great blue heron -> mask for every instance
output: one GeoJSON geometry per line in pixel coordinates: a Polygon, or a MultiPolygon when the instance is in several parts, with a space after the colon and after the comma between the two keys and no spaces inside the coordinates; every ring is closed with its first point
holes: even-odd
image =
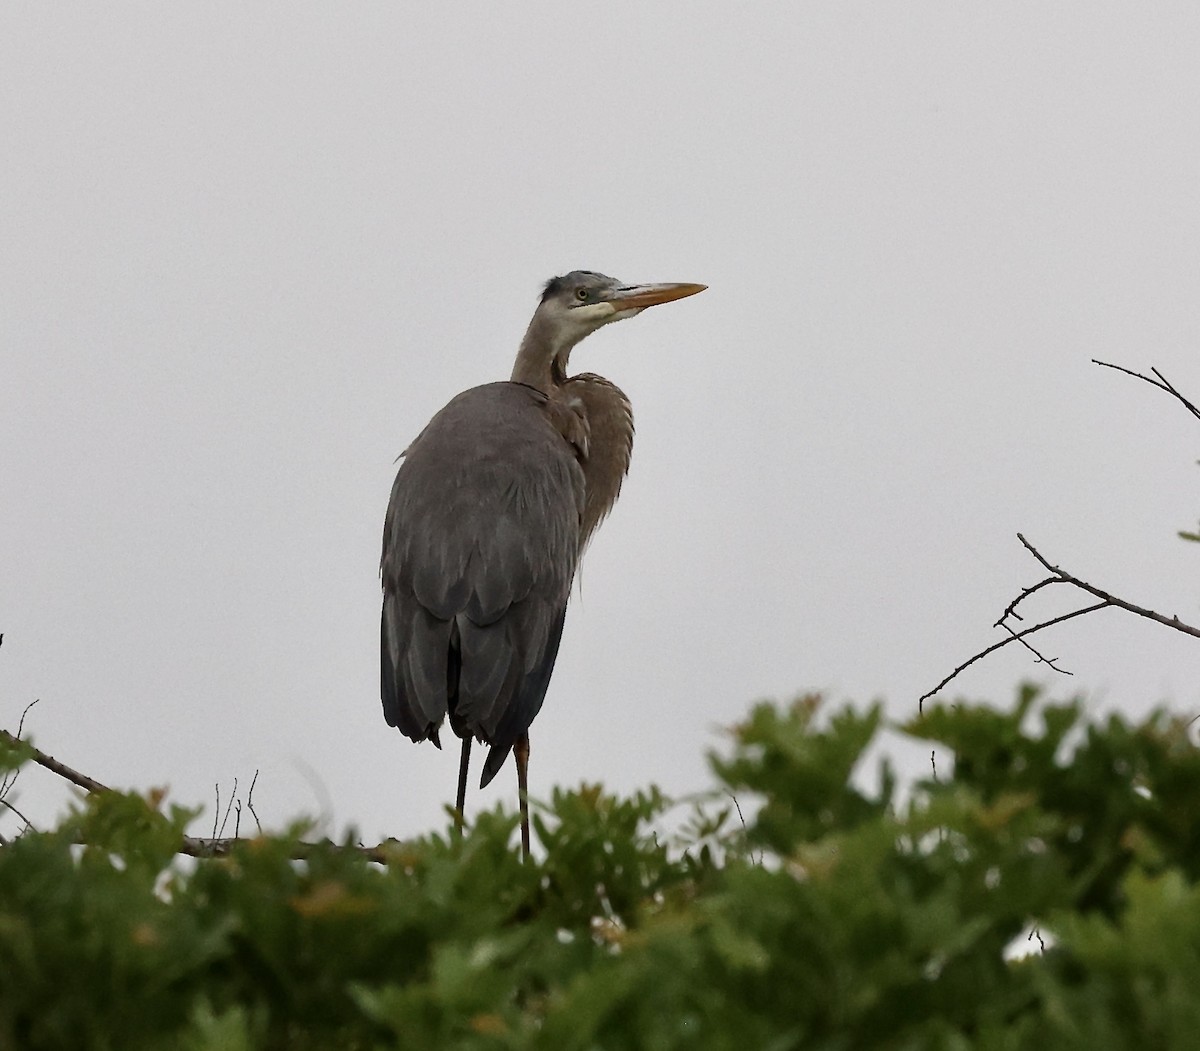
{"type": "Polygon", "coordinates": [[[487,786],[513,750],[517,767],[523,854],[530,854],[527,797],[528,731],[543,702],[559,646],[569,594],[582,551],[616,500],[630,461],[634,428],[629,400],[614,384],[596,374],[566,375],[570,353],[583,338],[607,323],[635,316],[647,307],[693,295],[707,286],[683,283],[628,285],[593,271],[576,271],[548,281],[518,351],[511,379],[465,390],[437,413],[402,456],[385,519],[382,557],[381,694],[386,721],[414,741],[431,740],[440,748],[439,730],[446,716],[462,743],[455,817],[461,829],[472,738],[491,745],[479,787],[487,786]]]}

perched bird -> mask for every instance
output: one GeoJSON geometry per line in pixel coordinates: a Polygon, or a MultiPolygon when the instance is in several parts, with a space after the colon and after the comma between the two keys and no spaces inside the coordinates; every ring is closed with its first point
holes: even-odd
{"type": "Polygon", "coordinates": [[[460,394],[439,411],[403,454],[385,518],[382,555],[381,696],[386,721],[416,743],[428,739],[440,748],[439,732],[446,717],[462,744],[457,799],[457,821],[461,828],[472,739],[491,745],[479,787],[487,786],[514,750],[520,795],[522,846],[528,857],[527,769],[530,725],[542,706],[559,647],[570,590],[584,547],[616,500],[630,463],[634,428],[629,399],[609,380],[590,372],[568,377],[569,354],[581,340],[605,324],[635,316],[647,307],[699,293],[706,285],[681,283],[627,285],[597,272],[575,271],[548,281],[518,351],[510,380],[478,386],[460,394]]]}

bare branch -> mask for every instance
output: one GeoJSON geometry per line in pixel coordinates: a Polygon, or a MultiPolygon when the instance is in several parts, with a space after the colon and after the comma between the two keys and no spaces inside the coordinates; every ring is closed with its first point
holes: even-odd
{"type": "Polygon", "coordinates": [[[39,765],[89,792],[106,792],[110,790],[107,786],[86,775],[71,768],[5,730],[0,729],[0,738],[11,744],[20,743],[31,750],[33,761],[39,765]]]}
{"type": "Polygon", "coordinates": [[[5,799],[0,799],[0,806],[2,806],[14,814],[25,823],[26,830],[30,829],[37,831],[35,827],[25,814],[9,801],[5,799]]]}
{"type": "Polygon", "coordinates": [[[1091,359],[1094,363],[1142,380],[1156,387],[1169,393],[1179,400],[1196,418],[1200,420],[1200,409],[1189,400],[1167,380],[1157,368],[1152,368],[1153,378],[1125,367],[1101,361],[1097,359],[1091,359]]]}
{"type": "Polygon", "coordinates": [[[41,699],[35,699],[25,706],[19,719],[17,735],[20,738],[23,734],[23,730],[25,719],[29,712],[41,699]]]}
{"type": "Polygon", "coordinates": [[[1019,540],[1030,552],[1056,579],[1074,586],[1102,600],[1104,604],[1116,607],[1200,639],[1200,629],[1183,622],[1176,616],[1166,616],[1155,611],[1132,603],[1111,594],[1049,563],[1026,539],[1022,534],[1017,534],[1019,540]]]}
{"type": "MultiPolygon", "coordinates": [[[[0,729],[0,737],[8,743],[20,743],[29,750],[34,762],[90,793],[106,793],[112,791],[108,786],[64,764],[5,730],[0,729]]],[[[319,847],[330,845],[337,851],[348,851],[362,855],[371,861],[385,864],[394,859],[395,850],[402,845],[395,840],[372,846],[335,845],[326,840],[324,844],[300,842],[295,845],[291,855],[294,860],[305,860],[319,847]]],[[[177,853],[198,858],[226,857],[237,842],[248,842],[237,837],[230,838],[182,836],[177,853]]],[[[6,800],[0,800],[0,805],[10,810],[27,823],[27,828],[36,830],[24,815],[6,800]]],[[[0,847],[11,841],[0,836],[0,847]]],[[[258,775],[257,770],[251,786],[251,794],[258,775]]]]}
{"type": "Polygon", "coordinates": [[[233,778],[233,789],[226,807],[223,817],[221,817],[219,835],[224,836],[225,829],[237,795],[238,782],[236,776],[233,778]]]}
{"type": "Polygon", "coordinates": [[[743,832],[748,834],[748,828],[738,800],[735,794],[729,793],[730,797],[734,804],[740,822],[742,826],[743,832]]]}
{"type": "Polygon", "coordinates": [[[5,772],[0,778],[0,800],[4,799],[9,792],[15,785],[22,769],[18,768],[16,770],[5,772]]]}
{"type": "Polygon", "coordinates": [[[923,713],[923,702],[936,694],[966,669],[997,650],[1036,632],[1071,619],[1102,609],[1112,603],[1101,602],[1096,604],[1064,614],[1015,633],[979,652],[961,664],[933,688],[919,697],[919,711],[923,713]]]}
{"type": "Polygon", "coordinates": [[[262,834],[263,831],[261,823],[254,808],[253,801],[253,793],[260,771],[256,769],[248,792],[247,801],[247,807],[254,818],[256,825],[258,834],[262,834]]]}
{"type": "Polygon", "coordinates": [[[1033,652],[1040,662],[1045,663],[1060,674],[1073,674],[1055,666],[1056,658],[1048,659],[1025,641],[1026,637],[1044,629],[1071,619],[1109,607],[1118,608],[1200,639],[1200,629],[1185,623],[1176,616],[1168,617],[1153,610],[1134,604],[1093,585],[1050,563],[1022,534],[1017,533],[1019,541],[1051,576],[1024,590],[1008,605],[995,626],[1002,627],[1009,632],[1009,637],[982,650],[957,667],[931,690],[918,699],[919,711],[923,712],[923,702],[937,693],[966,669],[990,654],[1014,641],[1020,642],[1033,652]],[[1059,583],[1068,584],[1100,600],[1094,604],[1050,619],[1020,631],[1014,631],[1005,621],[1010,616],[1022,619],[1015,611],[1017,605],[1025,598],[1044,587],[1059,583]]]}
{"type": "MultiPolygon", "coordinates": [[[[19,777],[20,771],[19,769],[0,777],[0,799],[3,799],[15,784],[19,777]]],[[[23,710],[19,719],[17,737],[22,738],[23,728],[26,717],[30,710],[38,703],[40,699],[33,699],[23,710]]],[[[0,634],[0,643],[4,637],[0,634]]]]}
{"type": "Polygon", "coordinates": [[[993,626],[998,627],[1003,626],[1003,622],[1011,616],[1018,620],[1024,620],[1016,611],[1016,607],[1025,599],[1044,587],[1061,581],[1054,577],[1050,577],[1042,580],[1030,587],[1023,589],[1019,595],[1007,606],[993,626]]]}
{"type": "MultiPolygon", "coordinates": [[[[329,840],[321,843],[297,842],[291,853],[292,860],[307,860],[318,848],[329,847],[339,852],[356,853],[373,862],[387,864],[395,859],[395,851],[404,845],[399,841],[389,841],[373,846],[332,844],[329,840]]],[[[232,838],[212,838],[183,836],[177,853],[197,858],[217,858],[229,856],[236,844],[252,842],[248,839],[232,838]]]]}
{"type": "MultiPolygon", "coordinates": [[[[1036,659],[1036,663],[1044,663],[1057,673],[1070,676],[1075,673],[1057,666],[1058,658],[1047,658],[1028,641],[1019,637],[1009,624],[1002,621],[995,625],[1002,627],[1012,635],[1015,641],[1019,641],[1036,659]]],[[[1022,619],[1016,614],[1012,614],[1018,620],[1022,619]]]]}

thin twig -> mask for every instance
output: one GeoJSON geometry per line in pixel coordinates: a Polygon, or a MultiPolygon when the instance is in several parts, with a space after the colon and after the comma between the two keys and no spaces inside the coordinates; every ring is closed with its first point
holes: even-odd
{"type": "Polygon", "coordinates": [[[261,835],[263,831],[261,823],[254,808],[253,801],[253,793],[260,771],[256,769],[248,792],[247,801],[247,807],[254,818],[256,825],[258,834],[261,835]]]}
{"type": "Polygon", "coordinates": [[[1196,418],[1200,420],[1200,409],[1182,394],[1178,389],[1173,386],[1157,368],[1151,368],[1154,378],[1124,367],[1095,359],[1091,359],[1094,363],[1142,380],[1154,386],[1171,394],[1183,404],[1196,418]]]}
{"type": "Polygon", "coordinates": [[[237,793],[238,781],[236,775],[233,780],[233,789],[228,803],[220,823],[220,830],[219,835],[223,837],[234,802],[237,797],[237,793]]]}
{"type": "MultiPolygon", "coordinates": [[[[16,783],[20,773],[20,767],[17,770],[7,773],[0,779],[0,799],[4,798],[16,783]]],[[[17,737],[21,738],[26,717],[30,710],[38,703],[40,699],[35,699],[25,706],[19,719],[17,737]]],[[[0,635],[0,641],[2,641],[2,635],[0,635]]]]}
{"type": "Polygon", "coordinates": [[[730,793],[730,797],[734,804],[738,817],[743,829],[743,832],[748,834],[748,828],[737,797],[732,793],[730,793]]]}
{"type": "Polygon", "coordinates": [[[5,772],[0,778],[0,800],[4,799],[15,785],[21,772],[21,768],[19,766],[17,769],[5,772]]]}
{"type": "MultiPolygon", "coordinates": [[[[731,792],[729,795],[733,802],[747,842],[749,838],[749,831],[740,804],[736,795],[731,792]]],[[[750,855],[751,863],[762,864],[762,853],[756,863],[751,850],[750,855]]]]}
{"type": "Polygon", "coordinates": [[[1042,588],[1051,584],[1061,582],[1057,577],[1050,577],[1042,580],[1030,587],[1022,589],[1021,593],[1007,606],[993,626],[998,627],[1002,626],[1004,621],[1011,616],[1018,620],[1023,620],[1022,616],[1016,612],[1016,608],[1022,601],[1042,588]]]}
{"type": "Polygon", "coordinates": [[[26,716],[35,705],[40,702],[40,698],[36,698],[25,706],[19,719],[17,735],[20,738],[23,734],[23,729],[26,716]]]}
{"type": "Polygon", "coordinates": [[[0,805],[10,811],[23,821],[27,830],[30,829],[37,831],[35,827],[25,814],[14,805],[6,799],[0,799],[0,805]]]}
{"type": "Polygon", "coordinates": [[[1101,602],[1096,604],[1064,614],[1015,633],[981,651],[962,663],[933,688],[919,697],[919,712],[923,712],[923,702],[937,693],[962,672],[972,665],[995,651],[1036,632],[1071,619],[1097,611],[1111,604],[1107,602],[1101,602]]]}
{"type": "MultiPolygon", "coordinates": [[[[1025,639],[1017,637],[1017,634],[1009,624],[999,621],[996,626],[1002,627],[1012,635],[1015,641],[1019,641],[1036,659],[1036,663],[1044,663],[1055,672],[1069,676],[1075,673],[1057,666],[1058,658],[1047,658],[1037,649],[1025,639]]],[[[1018,620],[1022,619],[1019,615],[1013,614],[1018,620]]]]}

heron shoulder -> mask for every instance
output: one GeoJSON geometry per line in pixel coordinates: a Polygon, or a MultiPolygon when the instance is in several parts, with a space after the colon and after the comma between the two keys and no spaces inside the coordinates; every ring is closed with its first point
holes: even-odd
{"type": "Polygon", "coordinates": [[[583,373],[568,379],[562,388],[563,396],[580,404],[588,435],[587,454],[582,461],[586,492],[585,505],[581,531],[581,549],[585,547],[596,529],[611,510],[617,499],[630,465],[634,434],[634,425],[631,403],[622,390],[604,377],[591,373],[583,373]]]}
{"type": "MultiPolygon", "coordinates": [[[[395,478],[385,522],[382,568],[385,581],[404,571],[437,565],[445,580],[457,582],[475,557],[501,565],[562,560],[554,572],[568,583],[573,574],[585,493],[584,471],[577,456],[547,416],[547,396],[536,390],[509,381],[478,386],[458,395],[437,413],[409,448],[395,478]]],[[[427,608],[442,609],[455,591],[452,587],[440,601],[430,596],[427,608]]]]}

